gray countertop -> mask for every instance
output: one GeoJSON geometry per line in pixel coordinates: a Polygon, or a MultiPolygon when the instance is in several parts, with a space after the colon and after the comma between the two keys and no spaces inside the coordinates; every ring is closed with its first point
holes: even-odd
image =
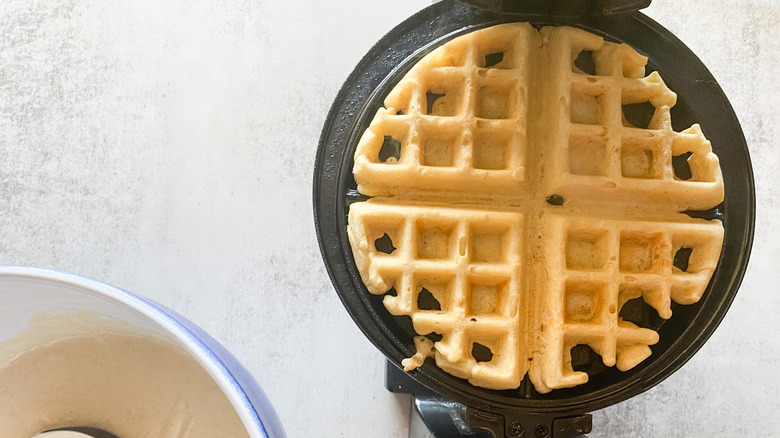
{"type": "MultiPolygon", "coordinates": [[[[233,351],[264,386],[290,436],[399,437],[408,434],[410,399],[389,393],[383,387],[384,360],[348,316],[330,284],[317,247],[311,209],[312,170],[319,134],[330,104],[344,79],[371,45],[398,22],[430,3],[422,0],[372,1],[147,0],[99,2],[84,0],[6,0],[0,8],[0,263],[53,267],[94,277],[162,302],[192,319],[233,351]]],[[[628,401],[594,414],[594,437],[777,435],[769,419],[780,407],[780,379],[776,379],[780,353],[780,234],[778,174],[780,167],[780,90],[776,77],[780,61],[780,2],[707,0],[684,2],[656,0],[646,13],[676,34],[703,60],[723,87],[740,119],[751,150],[757,190],[757,232],[750,266],[734,305],[712,338],[688,364],[657,387],[628,401]]]]}

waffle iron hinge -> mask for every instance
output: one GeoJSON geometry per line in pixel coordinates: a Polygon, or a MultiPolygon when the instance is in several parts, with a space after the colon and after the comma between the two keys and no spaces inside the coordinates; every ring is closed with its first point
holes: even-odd
{"type": "Polygon", "coordinates": [[[392,363],[388,361],[386,365],[386,388],[391,392],[413,395],[415,412],[435,438],[521,438],[572,438],[583,437],[592,430],[592,416],[588,414],[564,416],[522,413],[512,410],[506,410],[500,413],[496,413],[463,405],[444,398],[422,385],[392,363]]]}
{"type": "Polygon", "coordinates": [[[566,0],[562,1],[540,0],[459,0],[475,7],[493,12],[516,14],[520,14],[528,16],[563,17],[573,17],[612,15],[636,11],[648,7],[652,0],[566,0]]]}
{"type": "Polygon", "coordinates": [[[497,438],[574,438],[583,437],[592,430],[592,414],[584,414],[566,417],[559,417],[542,414],[520,414],[513,412],[504,412],[503,415],[471,408],[467,408],[466,415],[468,423],[474,428],[489,430],[497,438]]]}

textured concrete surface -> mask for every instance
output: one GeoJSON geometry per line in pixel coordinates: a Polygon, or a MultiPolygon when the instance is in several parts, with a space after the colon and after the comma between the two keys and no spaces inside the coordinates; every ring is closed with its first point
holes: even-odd
{"type": "MultiPolygon", "coordinates": [[[[273,401],[290,436],[399,437],[408,433],[409,400],[383,390],[383,359],[354,325],[333,291],[319,257],[312,223],[310,189],[316,141],[330,104],[343,80],[370,46],[390,28],[430,2],[425,0],[315,2],[183,0],[120,0],[102,3],[85,0],[6,0],[0,3],[0,263],[53,267],[95,277],[162,302],[190,317],[232,350],[257,377],[273,401]]],[[[779,355],[780,261],[778,169],[780,165],[780,92],[776,81],[780,40],[780,2],[707,0],[683,3],[657,0],[647,13],[673,31],[703,59],[732,101],[752,150],[758,196],[757,234],[750,269],[731,311],[709,342],[685,367],[653,390],[594,415],[595,437],[773,435],[770,418],[780,407],[779,355]]]]}

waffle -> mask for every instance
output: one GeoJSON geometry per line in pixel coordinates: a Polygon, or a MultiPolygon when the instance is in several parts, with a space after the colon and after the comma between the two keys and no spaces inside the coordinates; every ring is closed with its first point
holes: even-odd
{"type": "Polygon", "coordinates": [[[397,296],[385,295],[383,303],[392,315],[410,315],[416,332],[421,334],[440,333],[444,337],[435,344],[437,365],[453,375],[471,380],[477,385],[490,388],[517,387],[527,370],[519,367],[520,328],[523,324],[519,310],[521,288],[523,217],[521,213],[423,206],[391,205],[372,201],[351,205],[348,232],[360,271],[370,292],[378,294],[394,289],[397,296]],[[470,352],[474,342],[490,349],[494,359],[488,362],[477,362],[470,352]],[[420,295],[424,290],[436,300],[433,306],[420,306],[420,295]],[[378,240],[383,239],[386,234],[396,248],[382,247],[378,240]]]}
{"type": "Polygon", "coordinates": [[[416,333],[417,354],[403,362],[407,371],[416,368],[430,355],[441,369],[483,388],[516,389],[527,374],[538,393],[586,383],[589,375],[574,370],[572,352],[576,346],[588,345],[605,365],[628,371],[651,355],[659,333],[630,317],[627,303],[642,300],[664,320],[673,316],[671,303],[690,304],[701,299],[719,260],[724,231],[720,221],[693,218],[680,212],[713,208],[723,201],[723,184],[718,159],[697,124],[681,132],[673,131],[670,110],[677,100],[656,71],[645,75],[647,59],[625,44],[611,43],[589,33],[569,27],[547,27],[537,30],[523,22],[490,27],[453,39],[422,58],[390,92],[356,146],[353,171],[359,192],[372,198],[350,205],[347,230],[355,261],[368,292],[385,295],[383,302],[390,314],[410,317],[416,333]]]}

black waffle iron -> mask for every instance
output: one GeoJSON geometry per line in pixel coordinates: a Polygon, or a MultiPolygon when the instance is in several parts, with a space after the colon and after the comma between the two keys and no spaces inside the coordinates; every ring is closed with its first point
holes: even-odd
{"type": "Polygon", "coordinates": [[[329,275],[346,309],[363,332],[388,359],[387,387],[392,391],[412,393],[424,421],[436,437],[476,436],[562,438],[591,432],[590,412],[621,402],[658,384],[688,361],[711,335],[733,301],[745,271],[752,242],[755,211],[754,180],[747,146],[740,125],[728,100],[706,67],[678,38],[638,11],[651,1],[609,0],[550,1],[534,0],[473,0],[469,3],[446,0],[425,8],[396,27],[374,45],[353,71],[337,95],[324,126],[317,153],[314,177],[314,214],[319,243],[329,275]],[[685,306],[672,303],[673,317],[664,321],[648,306],[640,307],[632,322],[658,330],[660,337],[649,358],[625,373],[602,365],[599,356],[587,351],[576,355],[577,369],[588,372],[589,380],[585,385],[539,394],[526,378],[517,390],[491,390],[472,386],[468,382],[445,373],[429,360],[421,367],[407,375],[395,367],[414,352],[411,318],[390,316],[382,304],[382,297],[370,294],[363,284],[353,259],[346,232],[349,204],[366,199],[358,194],[351,170],[357,142],[390,90],[414,64],[433,49],[464,33],[501,23],[529,21],[535,26],[567,25],[578,27],[615,42],[625,42],[649,58],[648,71],[658,70],[669,87],[678,94],[677,104],[671,109],[674,130],[679,131],[698,122],[721,162],[725,189],[725,202],[711,210],[686,212],[694,217],[723,220],[725,232],[721,258],[701,301],[685,306]]]}

